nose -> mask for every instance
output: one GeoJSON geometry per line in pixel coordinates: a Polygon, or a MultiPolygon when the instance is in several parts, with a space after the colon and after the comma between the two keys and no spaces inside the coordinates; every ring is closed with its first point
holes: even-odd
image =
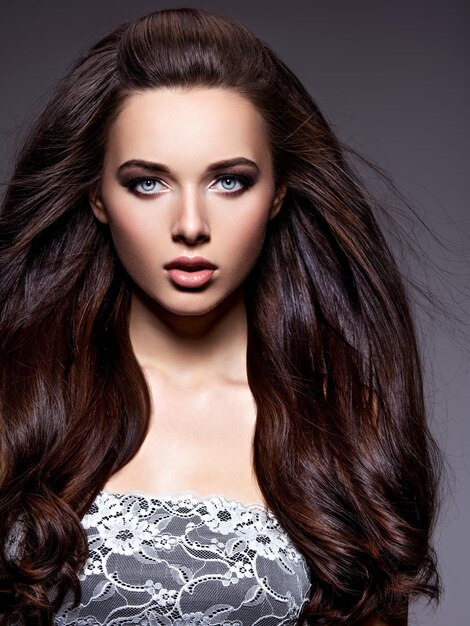
{"type": "Polygon", "coordinates": [[[176,212],[172,228],[172,238],[176,241],[183,240],[189,243],[199,243],[208,239],[210,234],[207,220],[207,216],[204,210],[202,199],[198,195],[196,191],[188,189],[184,191],[180,200],[178,208],[176,212]]]}

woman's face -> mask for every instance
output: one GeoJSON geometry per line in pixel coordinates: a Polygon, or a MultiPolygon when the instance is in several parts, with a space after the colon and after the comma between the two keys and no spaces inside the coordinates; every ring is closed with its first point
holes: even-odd
{"type": "Polygon", "coordinates": [[[127,98],[109,133],[100,188],[90,193],[91,205],[96,218],[109,226],[116,252],[130,277],[149,296],[167,310],[180,315],[202,314],[214,308],[242,284],[257,260],[263,245],[267,223],[279,210],[286,190],[282,187],[276,195],[271,156],[262,118],[255,107],[245,98],[228,89],[200,87],[186,90],[162,88],[135,93],[127,98]],[[215,266],[214,270],[190,271],[186,268],[166,269],[165,265],[180,256],[187,257],[202,257],[215,266]]]}

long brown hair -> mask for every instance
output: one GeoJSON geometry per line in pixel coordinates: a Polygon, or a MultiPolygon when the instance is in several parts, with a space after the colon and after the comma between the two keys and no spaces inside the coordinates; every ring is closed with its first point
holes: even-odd
{"type": "Polygon", "coordinates": [[[184,8],[161,10],[122,26],[97,44],[72,66],[24,144],[4,198],[1,215],[0,315],[1,383],[0,602],[5,620],[16,610],[28,624],[50,624],[69,587],[80,598],[79,572],[87,557],[87,538],[80,521],[107,480],[136,454],[146,435],[150,411],[149,390],[128,338],[130,281],[115,254],[107,227],[97,222],[88,204],[88,190],[99,183],[107,132],[129,93],[164,86],[211,86],[235,90],[255,104],[267,124],[277,185],[283,180],[288,186],[280,213],[268,225],[264,249],[248,280],[248,380],[258,409],[253,453],[256,475],[265,500],[308,561],[312,579],[312,596],[303,616],[309,624],[354,624],[376,612],[393,621],[403,615],[408,598],[423,594],[433,599],[439,596],[439,581],[430,535],[435,520],[439,453],[426,424],[420,353],[404,282],[375,218],[369,195],[347,157],[347,148],[340,143],[302,83],[267,45],[234,20],[202,10],[184,8]]]}

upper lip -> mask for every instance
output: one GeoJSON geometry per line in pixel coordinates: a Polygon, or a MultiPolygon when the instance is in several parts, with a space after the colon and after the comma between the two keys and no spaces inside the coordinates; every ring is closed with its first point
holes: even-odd
{"type": "Polygon", "coordinates": [[[192,271],[205,268],[211,269],[215,269],[218,267],[201,256],[196,256],[192,257],[186,256],[179,256],[168,263],[163,267],[166,269],[178,268],[182,268],[188,271],[192,271]]]}

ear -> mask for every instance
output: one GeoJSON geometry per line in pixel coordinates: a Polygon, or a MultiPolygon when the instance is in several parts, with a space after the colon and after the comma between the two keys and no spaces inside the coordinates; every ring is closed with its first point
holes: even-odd
{"type": "Polygon", "coordinates": [[[284,197],[287,191],[287,186],[285,183],[281,183],[278,187],[273,199],[272,204],[269,215],[269,219],[273,219],[279,212],[281,208],[284,197]]]}
{"type": "Polygon", "coordinates": [[[100,222],[104,224],[108,223],[108,218],[104,204],[102,200],[99,187],[98,186],[89,190],[88,196],[91,208],[95,216],[100,222]]]}

